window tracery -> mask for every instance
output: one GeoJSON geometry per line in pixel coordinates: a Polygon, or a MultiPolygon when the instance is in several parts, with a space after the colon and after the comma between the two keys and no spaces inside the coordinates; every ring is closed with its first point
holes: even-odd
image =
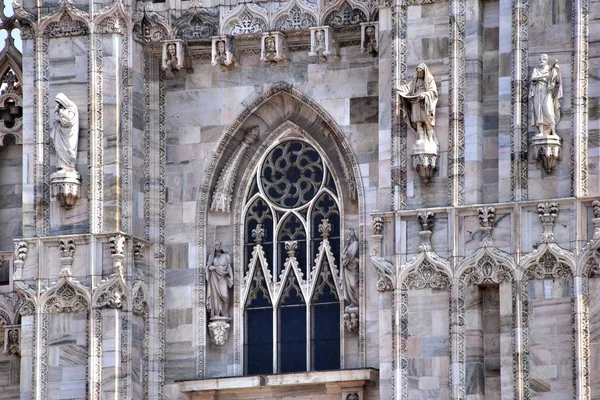
{"type": "Polygon", "coordinates": [[[294,138],[280,143],[268,150],[255,168],[244,207],[245,281],[249,287],[243,293],[245,336],[245,370],[246,374],[298,372],[310,370],[340,369],[341,349],[340,345],[341,331],[340,326],[344,303],[340,291],[340,277],[336,264],[340,261],[341,208],[338,192],[332,172],[322,154],[306,141],[294,138]]]}

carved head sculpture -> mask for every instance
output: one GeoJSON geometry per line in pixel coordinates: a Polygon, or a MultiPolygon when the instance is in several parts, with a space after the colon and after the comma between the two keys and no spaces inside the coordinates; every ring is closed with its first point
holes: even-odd
{"type": "Polygon", "coordinates": [[[219,241],[215,241],[214,246],[214,248],[215,254],[222,253],[223,251],[222,247],[222,243],[219,241]]]}
{"type": "Polygon", "coordinates": [[[267,53],[275,53],[276,51],[276,44],[275,37],[273,36],[267,36],[265,39],[265,49],[267,53]]]}
{"type": "Polygon", "coordinates": [[[217,41],[216,46],[217,55],[220,56],[224,56],[226,52],[226,46],[225,41],[221,40],[222,41],[217,41]]]}
{"type": "Polygon", "coordinates": [[[171,43],[167,45],[167,55],[169,59],[175,59],[176,57],[176,45],[175,43],[171,43]]]}
{"type": "Polygon", "coordinates": [[[350,228],[351,229],[347,229],[345,233],[345,238],[347,243],[350,243],[358,240],[354,229],[350,228]]]}
{"type": "Polygon", "coordinates": [[[368,26],[365,30],[366,35],[368,40],[368,42],[374,42],[376,41],[375,34],[375,27],[373,26],[368,26]]]}
{"type": "Polygon", "coordinates": [[[315,34],[316,44],[316,48],[325,48],[325,31],[323,30],[318,30],[315,34]]]}
{"type": "Polygon", "coordinates": [[[546,54],[541,54],[540,57],[540,61],[539,65],[542,67],[546,66],[548,63],[548,55],[546,54]]]}

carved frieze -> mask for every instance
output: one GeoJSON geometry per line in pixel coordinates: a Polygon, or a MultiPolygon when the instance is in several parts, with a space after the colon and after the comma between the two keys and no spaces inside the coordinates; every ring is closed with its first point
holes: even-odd
{"type": "Polygon", "coordinates": [[[95,31],[104,34],[116,34],[127,35],[129,28],[129,24],[132,17],[126,9],[121,1],[116,1],[111,4],[98,11],[94,16],[95,31]]]}
{"type": "Polygon", "coordinates": [[[274,29],[281,31],[291,31],[306,30],[311,27],[317,25],[317,19],[308,6],[304,6],[306,2],[290,2],[294,5],[291,8],[287,8],[275,16],[275,21],[273,25],[274,29]]]}
{"type": "Polygon", "coordinates": [[[226,35],[243,35],[260,33],[268,30],[267,26],[268,12],[266,9],[255,3],[245,3],[239,5],[224,16],[224,20],[222,24],[222,33],[226,35]]]}
{"type": "Polygon", "coordinates": [[[89,14],[76,7],[72,0],[59,0],[58,7],[50,14],[42,18],[40,24],[40,28],[45,38],[50,38],[69,37],[86,35],[89,31],[89,14]]]}

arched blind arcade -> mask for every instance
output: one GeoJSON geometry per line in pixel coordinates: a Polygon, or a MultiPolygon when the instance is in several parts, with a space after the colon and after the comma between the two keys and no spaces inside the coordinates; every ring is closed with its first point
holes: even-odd
{"type": "Polygon", "coordinates": [[[340,369],[340,318],[343,303],[340,299],[339,276],[336,264],[340,258],[341,207],[332,173],[319,151],[305,141],[295,139],[280,143],[268,150],[253,172],[244,208],[244,247],[245,283],[242,298],[245,328],[245,374],[298,372],[310,370],[340,369]]]}

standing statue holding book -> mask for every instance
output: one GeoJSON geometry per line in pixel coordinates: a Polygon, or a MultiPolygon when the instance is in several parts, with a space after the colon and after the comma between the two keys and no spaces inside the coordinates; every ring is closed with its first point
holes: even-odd
{"type": "Polygon", "coordinates": [[[560,116],[561,100],[563,95],[561,74],[557,59],[552,66],[548,66],[548,54],[541,54],[539,65],[533,69],[531,76],[531,82],[529,95],[531,111],[530,114],[531,125],[538,128],[538,135],[556,135],[556,126],[560,120],[560,116]]]}
{"type": "Polygon", "coordinates": [[[427,67],[424,63],[419,63],[416,68],[416,72],[414,77],[409,83],[401,85],[397,89],[400,101],[399,108],[401,117],[405,122],[417,135],[417,139],[414,145],[427,144],[439,144],[434,128],[435,126],[435,116],[438,97],[437,85],[434,78],[427,67]]]}

